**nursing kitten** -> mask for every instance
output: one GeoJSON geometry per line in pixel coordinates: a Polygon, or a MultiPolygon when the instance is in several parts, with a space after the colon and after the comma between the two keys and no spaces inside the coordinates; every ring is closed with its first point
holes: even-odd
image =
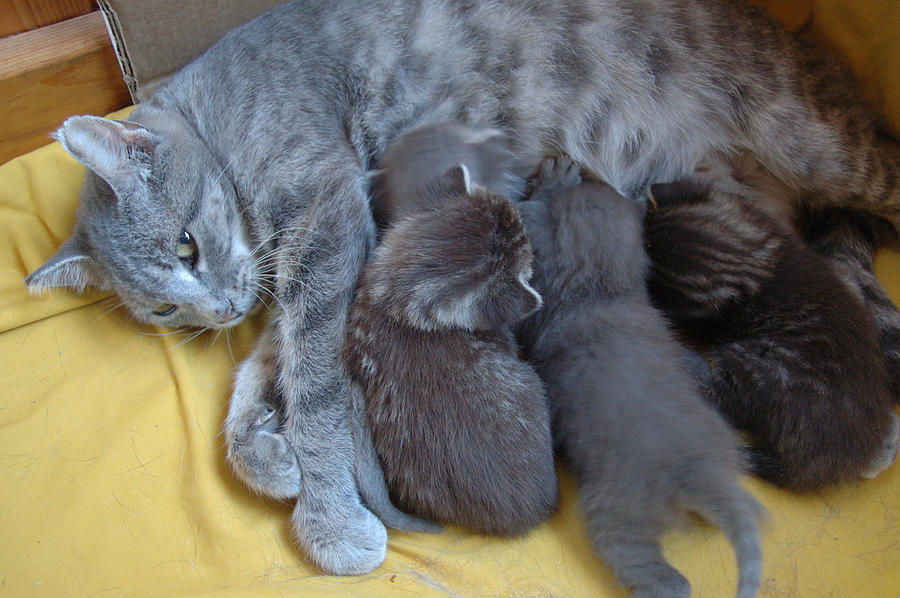
{"type": "Polygon", "coordinates": [[[855,285],[861,295],[878,332],[881,349],[895,402],[900,403],[900,313],[874,273],[874,258],[877,247],[887,238],[895,242],[897,237],[887,222],[860,211],[836,208],[813,208],[805,205],[800,211],[797,222],[801,233],[811,248],[830,259],[848,284],[855,285]]]}
{"type": "Polygon", "coordinates": [[[641,198],[650,183],[681,179],[712,150],[748,151],[792,186],[818,193],[832,204],[853,205],[898,220],[898,154],[879,140],[872,121],[835,65],[810,59],[814,54],[745,3],[713,0],[539,0],[534,2],[418,0],[298,0],[281,5],[230,33],[159,88],[125,123],[90,117],[71,117],[56,134],[65,148],[89,168],[75,230],[58,252],[26,279],[30,288],[101,286],[116,292],[138,320],[165,326],[231,326],[241,322],[263,292],[274,295],[270,328],[239,370],[225,429],[234,472],[259,491],[279,497],[296,496],[292,530],[312,561],[330,573],[361,573],[376,567],[384,559],[387,535],[359,479],[374,480],[363,435],[353,433],[353,389],[341,357],[347,309],[376,233],[368,207],[369,170],[398,135],[422,123],[450,121],[499,130],[508,141],[516,177],[530,177],[545,155],[564,152],[628,197],[641,198]],[[283,408],[272,418],[270,385],[283,408]]]}
{"type": "Polygon", "coordinates": [[[749,435],[751,446],[748,451],[752,472],[777,485],[801,491],[875,475],[895,459],[899,427],[877,334],[858,290],[850,288],[825,257],[808,248],[788,224],[781,223],[756,206],[687,182],[651,187],[659,207],[649,210],[646,220],[646,247],[652,263],[648,285],[655,303],[675,325],[682,339],[709,361],[709,372],[704,382],[707,397],[733,426],[749,435]]]}
{"type": "MultiPolygon", "coordinates": [[[[512,155],[502,134],[497,129],[477,129],[455,122],[438,122],[418,126],[405,133],[386,150],[380,159],[373,190],[372,208],[376,223],[394,222],[405,214],[420,212],[426,207],[421,202],[428,199],[421,192],[440,174],[459,164],[465,165],[471,180],[491,191],[510,198],[519,192],[521,184],[512,173],[512,155]]],[[[437,203],[438,208],[446,197],[440,192],[429,194],[437,203]]]]}
{"type": "Polygon", "coordinates": [[[600,182],[580,182],[577,166],[566,157],[544,162],[532,196],[519,206],[535,251],[534,284],[544,298],[544,307],[519,328],[527,353],[546,384],[553,417],[554,436],[560,452],[575,474],[579,488],[579,500],[593,545],[623,584],[634,588],[635,597],[688,597],[690,583],[662,557],[659,537],[688,512],[696,512],[720,528],[734,545],[740,570],[737,595],[742,598],[755,596],[761,581],[762,557],[756,523],[762,508],[738,483],[741,467],[736,441],[727,424],[701,397],[683,363],[683,352],[661,314],[652,306],[645,286],[649,263],[643,247],[641,208],[600,182]]]}
{"type": "MultiPolygon", "coordinates": [[[[505,197],[468,183],[465,167],[458,166],[416,194],[419,212],[409,211],[412,200],[406,199],[404,216],[390,225],[364,270],[349,315],[345,352],[351,376],[362,386],[371,434],[393,499],[400,508],[429,519],[461,525],[487,534],[521,535],[547,518],[557,506],[557,485],[547,403],[541,381],[532,368],[518,359],[518,350],[510,327],[540,307],[540,297],[529,285],[532,255],[518,212],[505,197]]],[[[417,139],[405,140],[416,146],[417,139]]]]}

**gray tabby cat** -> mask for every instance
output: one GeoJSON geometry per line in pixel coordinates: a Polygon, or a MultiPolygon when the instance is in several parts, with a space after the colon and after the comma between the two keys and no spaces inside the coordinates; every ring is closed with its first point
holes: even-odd
{"type": "MultiPolygon", "coordinates": [[[[670,181],[688,173],[711,151],[745,149],[792,186],[827,193],[830,203],[852,204],[900,222],[897,155],[878,139],[870,118],[849,98],[828,92],[833,65],[817,66],[822,77],[808,74],[807,52],[757,10],[740,3],[715,0],[468,0],[301,0],[282,5],[230,33],[163,86],[124,123],[83,116],[68,119],[56,134],[65,148],[89,168],[74,233],[47,262],[26,279],[30,289],[97,286],[116,291],[138,319],[158,325],[222,327],[238,324],[263,292],[274,295],[270,328],[239,370],[225,427],[231,465],[256,490],[276,497],[297,497],[292,528],[313,561],[330,573],[361,573],[376,567],[385,558],[386,532],[378,517],[389,512],[378,491],[371,450],[352,416],[351,386],[340,353],[351,293],[375,238],[368,202],[368,170],[397,135],[422,123],[451,120],[500,130],[510,142],[514,175],[532,175],[544,155],[563,151],[628,197],[640,198],[650,183],[670,181]],[[281,407],[276,419],[271,405],[273,393],[281,407]]],[[[392,511],[396,526],[415,525],[392,511]]]]}
{"type": "Polygon", "coordinates": [[[632,587],[637,598],[690,596],[690,583],[662,557],[659,537],[688,512],[696,512],[722,529],[735,547],[740,571],[737,595],[741,598],[755,597],[760,582],[762,558],[756,523],[762,508],[738,483],[741,465],[735,436],[720,415],[704,401],[684,365],[684,353],[662,314],[651,305],[646,283],[650,262],[643,245],[643,210],[602,182],[581,182],[578,166],[565,157],[545,161],[531,197],[519,205],[535,254],[534,285],[544,297],[544,307],[519,327],[525,351],[547,385],[557,446],[576,476],[581,506],[594,547],[624,585],[632,587]]]}

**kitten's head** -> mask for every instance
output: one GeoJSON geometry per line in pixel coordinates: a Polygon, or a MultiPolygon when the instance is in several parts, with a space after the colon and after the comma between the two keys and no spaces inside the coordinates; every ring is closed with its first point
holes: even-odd
{"type": "Polygon", "coordinates": [[[82,192],[77,221],[71,237],[61,245],[58,252],[25,280],[31,293],[54,287],[68,287],[80,291],[88,285],[115,291],[138,320],[168,326],[228,327],[238,323],[258,302],[254,292],[258,270],[250,251],[234,188],[223,169],[185,121],[176,115],[145,107],[136,112],[144,124],[86,116],[68,118],[55,135],[66,150],[89,168],[82,192]]]}
{"type": "Polygon", "coordinates": [[[400,220],[386,232],[376,251],[367,274],[370,297],[396,315],[425,330],[450,327],[471,330],[488,330],[518,322],[541,306],[541,298],[529,283],[532,271],[532,251],[517,209],[508,199],[469,182],[465,166],[455,166],[428,186],[428,193],[436,194],[433,201],[443,207],[400,220]]]}

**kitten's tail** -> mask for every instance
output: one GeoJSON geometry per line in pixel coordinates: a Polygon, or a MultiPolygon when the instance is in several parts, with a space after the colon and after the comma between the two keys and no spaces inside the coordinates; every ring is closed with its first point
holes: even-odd
{"type": "Polygon", "coordinates": [[[739,572],[736,598],[754,598],[757,594],[761,583],[763,563],[763,557],[758,528],[758,523],[765,518],[765,510],[759,502],[735,482],[719,486],[720,492],[707,494],[703,499],[704,504],[698,506],[698,510],[702,516],[715,525],[727,536],[735,551],[739,572]]]}
{"type": "Polygon", "coordinates": [[[362,392],[354,383],[351,392],[351,403],[349,411],[350,426],[354,444],[355,464],[355,476],[358,489],[363,502],[382,522],[385,526],[401,531],[435,533],[444,531],[441,525],[407,514],[396,508],[390,500],[383,473],[365,418],[362,392]]]}

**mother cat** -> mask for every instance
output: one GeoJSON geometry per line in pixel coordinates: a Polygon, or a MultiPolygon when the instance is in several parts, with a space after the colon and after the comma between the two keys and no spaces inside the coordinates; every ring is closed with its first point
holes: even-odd
{"type": "Polygon", "coordinates": [[[877,212],[899,223],[898,158],[880,146],[870,120],[848,95],[852,87],[829,65],[818,63],[753,8],[717,0],[534,0],[417,0],[307,0],[288,3],[235,30],[176,75],[124,123],[86,116],[68,119],[56,135],[67,150],[89,167],[74,234],[27,282],[30,288],[95,285],[116,291],[139,319],[159,325],[225,327],[238,323],[265,291],[275,295],[270,327],[240,367],[226,425],[230,461],[237,474],[258,491],[277,497],[297,497],[292,523],[300,543],[319,566],[334,574],[364,573],[382,563],[386,545],[385,523],[409,530],[424,526],[391,508],[364,428],[357,426],[358,391],[350,383],[338,353],[355,282],[374,240],[366,173],[397,134],[422,122],[452,120],[499,129],[508,136],[518,176],[530,175],[545,154],[563,152],[626,195],[641,201],[648,184],[680,178],[716,152],[743,151],[799,190],[877,212]]]}

